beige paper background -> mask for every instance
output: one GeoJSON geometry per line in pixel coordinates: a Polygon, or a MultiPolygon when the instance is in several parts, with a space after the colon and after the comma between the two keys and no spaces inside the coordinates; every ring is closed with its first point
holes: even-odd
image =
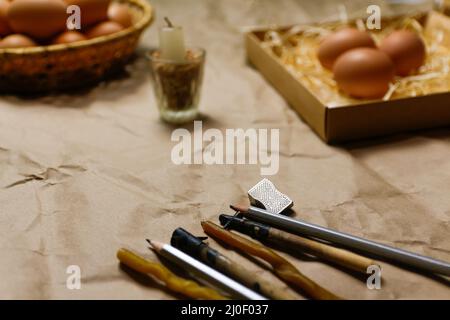
{"type": "MultiPolygon", "coordinates": [[[[180,226],[201,236],[200,219],[217,221],[218,213],[229,213],[228,204],[238,202],[245,203],[247,190],[260,180],[259,167],[251,165],[192,165],[176,166],[170,161],[172,127],[159,121],[145,60],[139,59],[128,68],[129,75],[103,84],[82,94],[54,96],[28,99],[6,96],[0,99],[0,299],[174,299],[173,295],[152,280],[138,281],[119,268],[115,254],[118,248],[125,246],[147,254],[152,259],[157,259],[146,248],[145,238],[168,241],[173,230],[180,226]],[[70,265],[80,265],[82,273],[82,290],[68,290],[66,268],[70,265]]],[[[323,17],[336,18],[334,1],[220,1],[204,0],[174,1],[151,1],[159,17],[142,41],[145,46],[157,44],[156,30],[165,14],[185,28],[188,42],[207,48],[208,54],[201,109],[207,117],[203,126],[218,128],[280,128],[280,169],[278,174],[270,178],[278,188],[293,198],[298,218],[448,261],[450,257],[450,130],[444,129],[401,135],[340,146],[327,146],[298,117],[258,72],[247,65],[239,26],[255,24],[305,22],[323,17]]],[[[283,254],[305,274],[341,296],[351,299],[450,299],[448,281],[429,278],[383,263],[382,289],[371,291],[366,288],[365,279],[325,264],[283,254]]],[[[211,240],[211,245],[274,281],[280,282],[266,270],[211,240]]],[[[350,12],[358,12],[358,1],[346,1],[350,12]]]]}

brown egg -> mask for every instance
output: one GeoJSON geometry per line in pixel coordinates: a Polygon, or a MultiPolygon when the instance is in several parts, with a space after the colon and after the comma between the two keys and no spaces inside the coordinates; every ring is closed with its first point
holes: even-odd
{"type": "Polygon", "coordinates": [[[6,16],[6,12],[10,4],[9,1],[5,0],[0,0],[0,36],[5,36],[11,33],[12,31],[10,27],[6,16]]]}
{"type": "Polygon", "coordinates": [[[114,21],[120,24],[125,28],[131,27],[132,23],[132,16],[127,5],[118,3],[112,3],[109,7],[108,12],[108,16],[109,20],[114,21]]]}
{"type": "Polygon", "coordinates": [[[85,27],[107,20],[108,16],[107,11],[108,13],[108,8],[111,0],[63,0],[69,5],[76,5],[80,7],[81,13],[81,23],[82,27],[85,27]]]}
{"type": "Polygon", "coordinates": [[[369,33],[358,30],[354,28],[345,28],[327,36],[320,44],[318,51],[318,58],[323,67],[331,70],[337,58],[343,53],[351,49],[361,47],[368,47],[375,48],[376,45],[369,33]]]}
{"type": "Polygon", "coordinates": [[[30,38],[26,36],[19,34],[13,34],[6,37],[2,40],[0,42],[0,48],[14,48],[27,47],[36,46],[37,44],[30,38]]]}
{"type": "Polygon", "coordinates": [[[54,44],[64,44],[87,40],[86,36],[81,33],[77,31],[66,31],[57,36],[52,42],[54,44]]]}
{"type": "Polygon", "coordinates": [[[65,29],[67,16],[65,3],[61,0],[14,0],[10,5],[7,11],[7,17],[13,32],[26,34],[36,39],[45,39],[49,38],[65,29]]]}
{"type": "Polygon", "coordinates": [[[417,69],[424,63],[426,55],[425,45],[420,36],[413,32],[408,30],[399,30],[393,32],[384,39],[383,40],[380,45],[380,50],[381,50],[390,56],[396,67],[396,72],[398,75],[405,76],[417,69]]]}
{"type": "Polygon", "coordinates": [[[334,77],[340,89],[349,95],[359,98],[382,98],[389,88],[389,84],[393,79],[395,72],[395,68],[393,63],[387,54],[377,49],[369,48],[357,48],[348,51],[341,55],[336,61],[333,68],[334,77]]]}
{"type": "Polygon", "coordinates": [[[124,29],[121,25],[116,22],[112,21],[108,21],[98,24],[90,29],[86,34],[86,35],[89,39],[93,38],[107,35],[115,33],[120,31],[124,29]]]}

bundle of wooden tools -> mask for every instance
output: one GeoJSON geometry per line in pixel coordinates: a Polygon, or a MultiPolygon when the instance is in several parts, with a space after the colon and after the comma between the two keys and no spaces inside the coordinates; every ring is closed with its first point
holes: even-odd
{"type": "MultiPolygon", "coordinates": [[[[293,203],[291,199],[277,190],[269,180],[263,179],[248,192],[251,207],[229,206],[235,211],[235,215],[220,214],[219,219],[222,227],[210,221],[202,221],[201,226],[206,234],[233,249],[247,256],[259,258],[269,264],[273,273],[291,287],[297,289],[309,298],[324,300],[342,299],[303,274],[291,263],[268,247],[272,245],[306,254],[350,270],[365,274],[370,266],[377,265],[374,261],[358,253],[406,266],[446,276],[450,276],[450,264],[413,253],[291,218],[283,214],[292,207],[293,203]],[[253,241],[229,230],[237,231],[259,241],[253,241]]],[[[158,263],[151,262],[126,249],[119,250],[117,257],[122,263],[139,272],[152,275],[165,283],[169,289],[194,299],[249,299],[256,300],[269,299],[292,300],[297,297],[282,286],[270,282],[258,274],[247,269],[226,255],[214,249],[204,242],[207,237],[197,237],[182,228],[178,228],[173,232],[170,245],[148,240],[152,249],[159,255],[182,267],[189,275],[203,283],[207,283],[209,287],[202,286],[191,280],[180,278],[158,263]]]]}

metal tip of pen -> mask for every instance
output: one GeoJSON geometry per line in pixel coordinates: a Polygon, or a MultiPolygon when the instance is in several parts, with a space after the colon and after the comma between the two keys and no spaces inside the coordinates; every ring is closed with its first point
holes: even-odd
{"type": "Polygon", "coordinates": [[[231,204],[230,207],[232,210],[241,212],[245,212],[246,210],[247,209],[243,206],[235,205],[231,204]]]}
{"type": "Polygon", "coordinates": [[[152,249],[154,249],[154,246],[151,240],[147,239],[146,240],[152,249]]]}
{"type": "MultiPolygon", "coordinates": [[[[235,211],[235,215],[234,213],[233,217],[240,217],[242,216],[242,212],[241,212],[240,208],[237,207],[233,205],[230,205],[230,208],[235,211]]],[[[233,220],[229,219],[222,225],[224,229],[229,229],[229,227],[232,221],[233,220]]]]}

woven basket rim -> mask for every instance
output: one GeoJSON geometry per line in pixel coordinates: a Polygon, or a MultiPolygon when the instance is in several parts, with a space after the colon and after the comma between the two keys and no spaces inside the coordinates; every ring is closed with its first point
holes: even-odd
{"type": "Polygon", "coordinates": [[[31,55],[40,54],[46,52],[57,52],[69,49],[83,48],[123,38],[133,33],[142,31],[151,24],[154,16],[152,6],[145,0],[123,0],[119,2],[126,2],[134,5],[140,8],[143,12],[142,18],[132,26],[121,31],[109,35],[97,37],[95,38],[67,44],[59,44],[42,46],[19,48],[6,48],[0,49],[0,54],[23,55],[31,55]]]}

